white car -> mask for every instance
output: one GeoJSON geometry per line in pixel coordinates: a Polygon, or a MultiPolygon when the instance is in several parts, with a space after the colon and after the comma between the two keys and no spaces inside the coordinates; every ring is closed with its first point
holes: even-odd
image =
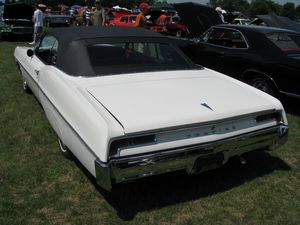
{"type": "Polygon", "coordinates": [[[288,125],[284,109],[279,101],[273,97],[244,83],[219,73],[194,64],[166,37],[146,29],[122,27],[72,27],[48,29],[34,49],[26,47],[16,47],[14,57],[23,77],[23,87],[26,92],[31,90],[41,104],[50,123],[58,136],[60,149],[65,156],[74,155],[97,180],[100,186],[111,191],[112,185],[140,178],[173,171],[184,170],[190,173],[196,173],[222,166],[230,157],[239,156],[253,150],[269,150],[287,141],[288,125]]]}

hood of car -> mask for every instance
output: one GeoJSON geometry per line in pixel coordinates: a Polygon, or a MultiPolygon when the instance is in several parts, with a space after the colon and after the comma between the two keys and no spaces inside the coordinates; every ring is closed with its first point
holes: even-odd
{"type": "Polygon", "coordinates": [[[186,2],[188,3],[184,3],[172,4],[178,13],[184,23],[188,29],[191,37],[196,37],[196,38],[203,34],[207,29],[214,25],[223,23],[220,17],[216,11],[212,8],[204,5],[191,2],[186,2]]]}
{"type": "Polygon", "coordinates": [[[33,16],[34,10],[34,9],[31,5],[19,3],[16,3],[12,4],[7,4],[4,6],[3,19],[10,20],[19,20],[17,19],[27,20],[31,21],[33,16]]]}
{"type": "Polygon", "coordinates": [[[245,84],[223,75],[205,69],[194,71],[181,71],[180,75],[175,75],[171,72],[161,72],[153,74],[149,74],[145,73],[139,76],[145,77],[145,80],[135,75],[122,75],[114,78],[114,82],[99,83],[95,82],[86,89],[92,98],[96,99],[123,127],[125,133],[132,133],[159,129],[218,120],[270,109],[274,107],[267,95],[245,84]]]}

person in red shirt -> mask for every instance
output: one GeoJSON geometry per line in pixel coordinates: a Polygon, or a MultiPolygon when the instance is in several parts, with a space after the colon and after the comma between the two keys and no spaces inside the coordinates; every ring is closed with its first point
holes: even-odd
{"type": "Polygon", "coordinates": [[[166,13],[164,12],[163,11],[156,21],[156,24],[159,25],[165,25],[167,17],[166,13]]]}
{"type": "Polygon", "coordinates": [[[137,27],[145,27],[147,26],[146,21],[147,20],[145,16],[147,13],[151,8],[152,7],[148,4],[144,2],[142,3],[141,3],[139,7],[141,11],[141,12],[136,18],[136,20],[134,26],[137,27]]]}

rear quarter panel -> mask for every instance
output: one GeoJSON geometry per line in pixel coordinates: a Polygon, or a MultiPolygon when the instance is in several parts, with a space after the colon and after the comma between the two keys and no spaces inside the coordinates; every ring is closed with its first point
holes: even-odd
{"type": "Polygon", "coordinates": [[[80,90],[80,88],[69,80],[68,76],[53,66],[48,66],[41,70],[39,83],[40,87],[40,101],[43,107],[49,121],[57,134],[84,166],[95,176],[94,160],[98,159],[103,162],[107,162],[108,146],[111,136],[122,134],[122,131],[117,124],[108,124],[108,122],[95,108],[96,106],[84,96],[84,90],[80,90]]]}

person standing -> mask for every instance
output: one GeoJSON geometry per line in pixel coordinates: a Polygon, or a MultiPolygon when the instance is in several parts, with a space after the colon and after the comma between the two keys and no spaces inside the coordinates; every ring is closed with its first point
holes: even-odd
{"type": "Polygon", "coordinates": [[[220,19],[221,19],[224,24],[225,22],[225,20],[223,14],[224,10],[220,7],[216,7],[216,9],[215,9],[220,17],[220,19]]]}
{"type": "Polygon", "coordinates": [[[141,13],[137,15],[136,20],[134,26],[137,27],[145,27],[147,26],[146,19],[147,21],[146,17],[145,17],[148,12],[151,8],[152,7],[148,4],[144,2],[142,2],[139,7],[141,11],[141,13]]]}
{"type": "Polygon", "coordinates": [[[95,5],[95,10],[93,14],[93,25],[98,26],[104,26],[106,21],[105,12],[106,11],[102,8],[99,0],[96,0],[95,5]]]}
{"type": "Polygon", "coordinates": [[[155,22],[157,25],[166,25],[167,17],[166,12],[162,11],[161,14],[155,22]]]}
{"type": "Polygon", "coordinates": [[[91,9],[88,7],[87,7],[84,12],[85,24],[86,26],[90,26],[91,24],[91,9]]]}
{"type": "Polygon", "coordinates": [[[38,4],[35,5],[35,10],[33,16],[34,29],[33,42],[29,43],[33,45],[34,45],[38,42],[43,30],[43,13],[40,8],[38,4]]]}

